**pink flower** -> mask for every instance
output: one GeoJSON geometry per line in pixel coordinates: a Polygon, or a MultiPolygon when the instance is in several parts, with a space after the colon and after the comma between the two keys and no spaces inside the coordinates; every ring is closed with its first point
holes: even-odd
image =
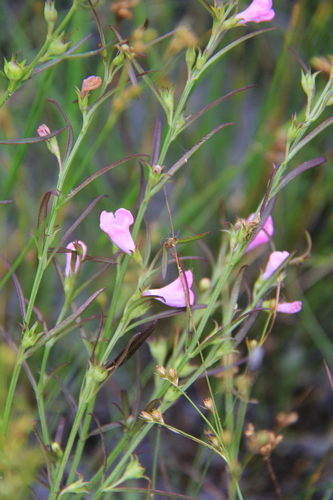
{"type": "Polygon", "coordinates": [[[190,305],[193,305],[194,301],[194,295],[191,289],[193,281],[193,275],[191,271],[185,271],[185,280],[183,280],[183,277],[179,277],[174,281],[168,285],[162,288],[158,289],[153,289],[143,292],[142,296],[154,296],[153,298],[162,302],[171,307],[186,307],[186,298],[185,294],[188,289],[188,300],[190,305]]]}
{"type": "Polygon", "coordinates": [[[294,301],[296,302],[286,303],[279,303],[277,306],[276,311],[279,312],[283,313],[290,314],[298,313],[302,308],[302,302],[300,301],[294,301]]]}
{"type": "Polygon", "coordinates": [[[283,252],[277,251],[272,253],[271,254],[265,270],[265,271],[262,276],[262,280],[267,280],[276,270],[283,262],[289,255],[289,252],[285,251],[283,252]]]}
{"type": "Polygon", "coordinates": [[[266,21],[270,21],[274,18],[275,14],[274,10],[272,8],[272,0],[253,0],[249,7],[235,16],[235,18],[240,20],[239,25],[243,25],[249,22],[257,22],[255,23],[266,21]]]}
{"type": "Polygon", "coordinates": [[[44,137],[50,134],[51,134],[51,132],[47,125],[43,124],[38,127],[37,132],[40,137],[44,137]]]}
{"type": "Polygon", "coordinates": [[[100,217],[100,228],[107,233],[112,242],[127,254],[135,253],[135,245],[128,227],[134,223],[134,219],[130,211],[123,208],[119,208],[115,213],[103,211],[100,217]]]}
{"type": "Polygon", "coordinates": [[[66,248],[73,251],[66,253],[66,261],[65,276],[70,278],[73,274],[77,274],[80,268],[82,262],[85,258],[87,253],[87,246],[81,240],[76,240],[76,241],[69,243],[66,248]]]}
{"type": "MultiPolygon", "coordinates": [[[[274,231],[273,221],[271,216],[269,216],[266,221],[263,227],[259,232],[255,238],[249,245],[247,248],[245,253],[246,253],[258,246],[262,244],[266,243],[271,239],[269,238],[273,235],[274,231]]],[[[251,214],[247,220],[247,222],[251,222],[252,221],[255,214],[251,214]]]]}

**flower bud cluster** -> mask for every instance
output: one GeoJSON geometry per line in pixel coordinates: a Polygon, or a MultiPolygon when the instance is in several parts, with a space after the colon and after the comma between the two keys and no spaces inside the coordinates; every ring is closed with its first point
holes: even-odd
{"type": "Polygon", "coordinates": [[[150,412],[143,411],[140,413],[140,417],[143,421],[144,420],[149,423],[159,423],[164,424],[164,421],[162,413],[159,410],[155,409],[154,409],[150,412]]]}
{"type": "Polygon", "coordinates": [[[161,378],[168,381],[174,385],[178,386],[179,379],[177,373],[176,369],[171,367],[167,370],[162,366],[157,366],[156,369],[156,374],[161,378]]]}

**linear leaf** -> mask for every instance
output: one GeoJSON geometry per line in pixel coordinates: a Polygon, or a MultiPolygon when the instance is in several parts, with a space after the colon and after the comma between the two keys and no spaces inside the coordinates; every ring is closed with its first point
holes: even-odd
{"type": "Polygon", "coordinates": [[[39,341],[32,347],[25,352],[25,357],[29,357],[31,355],[41,347],[47,343],[50,339],[55,337],[58,335],[70,325],[84,312],[100,293],[104,291],[106,287],[103,287],[90,296],[77,310],[53,328],[43,335],[39,341]]]}
{"type": "Polygon", "coordinates": [[[121,366],[127,362],[135,353],[147,339],[154,331],[157,325],[158,321],[159,320],[155,319],[152,324],[143,331],[138,333],[133,336],[128,344],[124,350],[116,357],[114,361],[106,364],[107,369],[114,371],[117,368],[121,366]]]}
{"type": "Polygon", "coordinates": [[[133,154],[105,167],[89,177],[82,183],[76,188],[72,190],[69,194],[66,199],[68,200],[75,196],[79,191],[85,187],[91,182],[95,179],[112,169],[126,161],[135,157],[148,156],[150,155],[140,154],[133,154]]]}
{"type": "Polygon", "coordinates": [[[11,145],[30,144],[42,142],[58,135],[69,127],[66,126],[51,133],[45,136],[41,137],[40,136],[29,138],[14,139],[8,140],[0,140],[0,144],[7,145],[11,145]]]}
{"type": "Polygon", "coordinates": [[[271,28],[267,28],[259,30],[255,32],[250,33],[242,37],[231,43],[218,52],[213,56],[209,59],[202,69],[201,74],[209,67],[213,64],[224,54],[241,43],[258,35],[267,32],[277,29],[278,28],[272,27],[271,28]]]}
{"type": "Polygon", "coordinates": [[[220,125],[214,129],[208,134],[204,137],[194,146],[184,155],[168,170],[167,174],[170,176],[177,172],[182,165],[187,162],[190,157],[209,139],[216,133],[223,128],[227,126],[233,125],[233,123],[229,122],[231,123],[227,123],[220,125]]]}
{"type": "Polygon", "coordinates": [[[303,139],[294,147],[289,155],[289,159],[290,159],[301,149],[309,142],[321,132],[324,130],[333,123],[333,117],[330,117],[318,126],[303,139]]]}
{"type": "Polygon", "coordinates": [[[186,128],[189,124],[196,120],[196,119],[202,115],[207,111],[215,106],[221,102],[234,95],[235,94],[251,88],[256,87],[256,85],[248,85],[250,86],[243,87],[233,91],[218,99],[213,102],[205,107],[200,111],[194,115],[190,115],[186,120],[184,127],[182,127],[182,130],[186,128]]]}
{"type": "Polygon", "coordinates": [[[68,156],[73,146],[74,139],[74,135],[73,128],[65,112],[62,108],[61,106],[56,100],[49,98],[48,100],[52,103],[58,108],[64,119],[67,125],[68,131],[68,135],[66,145],[66,147],[63,159],[64,161],[68,156]]]}
{"type": "Polygon", "coordinates": [[[309,169],[316,167],[326,162],[327,158],[325,156],[321,156],[314,159],[306,161],[299,165],[287,174],[281,181],[276,192],[276,193],[279,191],[297,176],[309,169]]]}
{"type": "MultiPolygon", "coordinates": [[[[15,286],[16,292],[18,298],[19,304],[20,309],[23,322],[24,322],[26,313],[25,306],[25,300],[22,288],[16,275],[13,271],[12,274],[12,278],[15,286]]],[[[0,255],[6,266],[9,271],[11,270],[11,266],[9,262],[6,258],[1,252],[0,255]]]]}
{"type": "Polygon", "coordinates": [[[54,255],[58,252],[58,250],[70,235],[82,221],[90,212],[101,198],[108,196],[106,195],[101,195],[95,199],[86,209],[81,215],[68,230],[64,235],[59,242],[53,249],[49,258],[50,261],[54,255]]]}
{"type": "Polygon", "coordinates": [[[46,221],[48,213],[48,203],[51,196],[51,195],[58,196],[58,195],[57,191],[53,190],[46,192],[40,204],[37,221],[37,244],[38,248],[42,248],[44,243],[45,237],[45,230],[41,231],[39,231],[41,227],[45,227],[44,225],[46,221]]]}

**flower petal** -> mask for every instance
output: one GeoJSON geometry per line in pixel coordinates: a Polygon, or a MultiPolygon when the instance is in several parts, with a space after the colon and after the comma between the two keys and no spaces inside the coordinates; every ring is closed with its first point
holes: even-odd
{"type": "Polygon", "coordinates": [[[130,254],[135,252],[135,245],[128,227],[135,221],[130,211],[123,208],[119,208],[115,213],[103,211],[100,217],[100,227],[103,231],[107,233],[110,239],[122,250],[126,253],[130,254]]]}
{"type": "Polygon", "coordinates": [[[153,298],[162,302],[171,307],[186,307],[187,304],[186,299],[186,295],[184,292],[184,287],[188,292],[188,301],[191,306],[194,302],[194,295],[191,289],[193,281],[193,275],[191,271],[185,271],[185,279],[181,276],[174,281],[168,285],[162,288],[158,289],[151,289],[143,292],[142,296],[154,296],[153,298]]]}

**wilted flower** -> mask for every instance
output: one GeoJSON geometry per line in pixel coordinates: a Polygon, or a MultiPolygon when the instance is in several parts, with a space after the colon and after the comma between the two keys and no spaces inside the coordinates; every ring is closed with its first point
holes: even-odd
{"type": "MultiPolygon", "coordinates": [[[[247,248],[245,253],[246,253],[260,245],[268,242],[273,234],[274,233],[274,229],[273,220],[271,216],[269,216],[266,221],[263,227],[259,232],[255,238],[249,245],[247,248]]],[[[251,222],[252,221],[255,214],[251,214],[247,220],[247,222],[251,222]]]]}
{"type": "Polygon", "coordinates": [[[83,98],[88,94],[88,92],[97,88],[102,84],[102,80],[100,77],[92,75],[82,81],[81,92],[80,94],[82,99],[83,98]]]}
{"type": "Polygon", "coordinates": [[[257,431],[256,432],[252,423],[249,423],[245,432],[247,446],[252,453],[257,454],[261,454],[265,459],[269,458],[272,452],[278,444],[282,441],[283,437],[282,435],[278,435],[271,431],[264,429],[257,431]]]}
{"type": "Polygon", "coordinates": [[[66,261],[65,276],[68,277],[72,276],[73,274],[77,274],[80,268],[82,262],[85,258],[87,253],[87,246],[81,240],[76,240],[76,241],[69,243],[66,248],[73,251],[66,253],[66,261]]]}
{"type": "Polygon", "coordinates": [[[271,253],[269,260],[266,266],[265,272],[263,273],[262,278],[263,280],[267,280],[276,270],[287,258],[289,256],[289,252],[285,251],[281,252],[280,251],[276,251],[271,253]]]}
{"type": "Polygon", "coordinates": [[[171,307],[186,307],[187,304],[186,299],[186,295],[188,291],[188,301],[191,306],[194,302],[194,295],[191,288],[193,281],[193,275],[191,271],[187,271],[183,274],[185,274],[185,281],[182,275],[174,281],[168,285],[162,288],[158,289],[153,289],[143,292],[142,296],[154,296],[153,298],[162,302],[171,307]]]}
{"type": "Polygon", "coordinates": [[[100,217],[100,227],[103,231],[107,233],[112,242],[127,254],[131,254],[135,252],[135,245],[128,227],[134,223],[134,219],[130,211],[123,208],[119,208],[115,213],[103,211],[100,217]]]}
{"type": "Polygon", "coordinates": [[[235,16],[235,18],[239,20],[238,24],[242,25],[248,22],[257,22],[255,23],[266,21],[270,21],[274,18],[275,14],[274,10],[272,8],[272,0],[253,0],[249,7],[235,16]]]}

